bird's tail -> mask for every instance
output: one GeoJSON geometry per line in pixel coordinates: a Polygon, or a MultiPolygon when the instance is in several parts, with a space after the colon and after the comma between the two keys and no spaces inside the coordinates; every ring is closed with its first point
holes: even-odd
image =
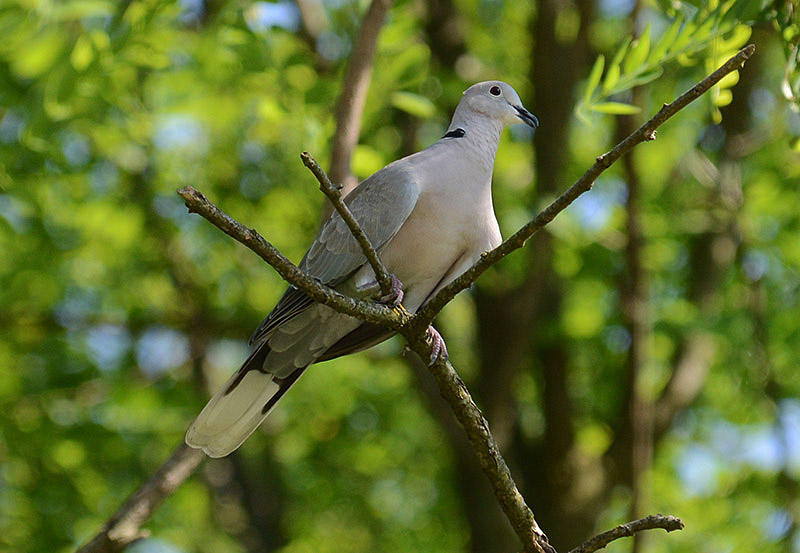
{"type": "Polygon", "coordinates": [[[240,446],[269,414],[274,406],[303,372],[306,367],[298,368],[286,378],[277,378],[261,369],[269,348],[265,345],[254,351],[241,367],[209,401],[187,431],[185,441],[189,446],[203,450],[208,456],[216,458],[226,456],[240,446]]]}

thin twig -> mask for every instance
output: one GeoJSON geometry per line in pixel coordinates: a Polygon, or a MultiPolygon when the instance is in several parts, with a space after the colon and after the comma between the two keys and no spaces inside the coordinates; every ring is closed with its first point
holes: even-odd
{"type": "Polygon", "coordinates": [[[141,530],[141,526],[147,521],[160,503],[174,492],[196,469],[207,456],[200,450],[191,448],[182,443],[164,464],[143,484],[128,499],[107,522],[102,529],[94,538],[79,549],[76,553],[109,553],[120,552],[133,542],[148,537],[149,532],[141,530]]]}
{"type": "Polygon", "coordinates": [[[302,152],[301,158],[305,166],[312,172],[319,182],[321,191],[328,197],[334,208],[346,223],[352,234],[359,244],[375,274],[383,296],[388,296],[392,290],[392,283],[388,272],[380,259],[369,238],[344,201],[341,189],[335,185],[309,152],[302,152]]]}
{"type": "Polygon", "coordinates": [[[623,537],[629,537],[641,531],[655,529],[663,529],[667,532],[671,532],[677,530],[682,530],[684,526],[683,522],[677,517],[659,514],[657,515],[652,515],[624,524],[618,526],[608,531],[602,533],[588,540],[581,545],[571,550],[569,553],[592,553],[607,546],[610,543],[623,537]]]}
{"type": "Polygon", "coordinates": [[[228,215],[207,199],[205,195],[191,186],[187,186],[177,191],[184,201],[190,212],[197,213],[227,234],[252,250],[277,271],[283,279],[303,292],[317,302],[328,306],[340,312],[357,317],[365,321],[377,324],[393,329],[399,329],[408,319],[408,314],[375,302],[356,299],[344,295],[321,283],[301,270],[256,231],[243,225],[228,215]]]}
{"type": "Polygon", "coordinates": [[[591,189],[597,178],[617,160],[635,146],[645,141],[655,140],[656,129],[673,116],[707,91],[728,74],[742,67],[744,63],[755,51],[755,45],[749,44],[719,68],[674,101],[663,106],[656,115],[608,152],[599,156],[592,167],[566,191],[513,235],[496,248],[484,254],[479,261],[443,289],[416,314],[421,320],[420,325],[426,324],[457,294],[467,288],[486,270],[512,252],[522,247],[531,236],[551,221],[583,193],[591,189]]]}
{"type": "Polygon", "coordinates": [[[342,90],[335,109],[336,129],[332,142],[330,175],[333,182],[342,183],[345,195],[355,186],[356,182],[350,171],[351,157],[359,137],[364,106],[371,78],[378,35],[393,0],[372,0],[370,5],[362,21],[360,30],[351,52],[342,90]]]}

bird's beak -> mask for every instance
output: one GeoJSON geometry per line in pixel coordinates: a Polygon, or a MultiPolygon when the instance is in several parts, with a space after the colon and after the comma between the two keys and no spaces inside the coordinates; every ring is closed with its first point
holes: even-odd
{"type": "Polygon", "coordinates": [[[518,117],[526,124],[534,129],[538,128],[539,122],[535,115],[534,115],[521,106],[513,106],[516,112],[518,117]]]}

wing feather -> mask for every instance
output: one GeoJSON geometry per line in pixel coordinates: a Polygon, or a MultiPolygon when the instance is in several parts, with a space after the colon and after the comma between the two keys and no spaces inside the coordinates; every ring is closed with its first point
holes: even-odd
{"type": "MultiPolygon", "coordinates": [[[[375,248],[379,251],[395,235],[405,222],[416,204],[419,194],[419,187],[410,167],[401,160],[387,166],[364,181],[349,194],[344,200],[375,248]]],[[[334,212],[323,225],[317,237],[298,266],[324,284],[335,286],[344,281],[366,262],[366,258],[348,226],[338,213],[334,212]]],[[[268,337],[273,330],[293,318],[313,304],[313,300],[294,287],[290,287],[272,311],[264,320],[250,339],[251,345],[268,337]]]]}

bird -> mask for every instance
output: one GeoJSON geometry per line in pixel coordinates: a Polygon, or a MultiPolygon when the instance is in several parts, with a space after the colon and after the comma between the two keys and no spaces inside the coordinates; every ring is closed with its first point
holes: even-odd
{"type": "MultiPolygon", "coordinates": [[[[522,123],[536,129],[539,120],[523,106],[518,93],[503,81],[485,81],[473,85],[464,91],[443,138],[420,151],[391,163],[362,182],[343,199],[366,234],[392,278],[392,293],[378,301],[401,305],[412,314],[479,259],[481,254],[498,246],[503,241],[492,203],[492,178],[494,162],[502,132],[507,126],[522,123]]],[[[396,332],[365,322],[318,303],[291,285],[249,340],[254,349],[234,375],[216,392],[188,429],[184,442],[214,458],[226,456],[239,447],[255,430],[309,365],[366,349],[391,337],[396,332]]],[[[378,281],[369,262],[341,216],[335,210],[325,222],[299,265],[310,276],[344,294],[362,298],[374,297],[378,281]]],[[[441,336],[430,326],[428,334],[433,346],[433,357],[448,354],[441,336]]]]}

